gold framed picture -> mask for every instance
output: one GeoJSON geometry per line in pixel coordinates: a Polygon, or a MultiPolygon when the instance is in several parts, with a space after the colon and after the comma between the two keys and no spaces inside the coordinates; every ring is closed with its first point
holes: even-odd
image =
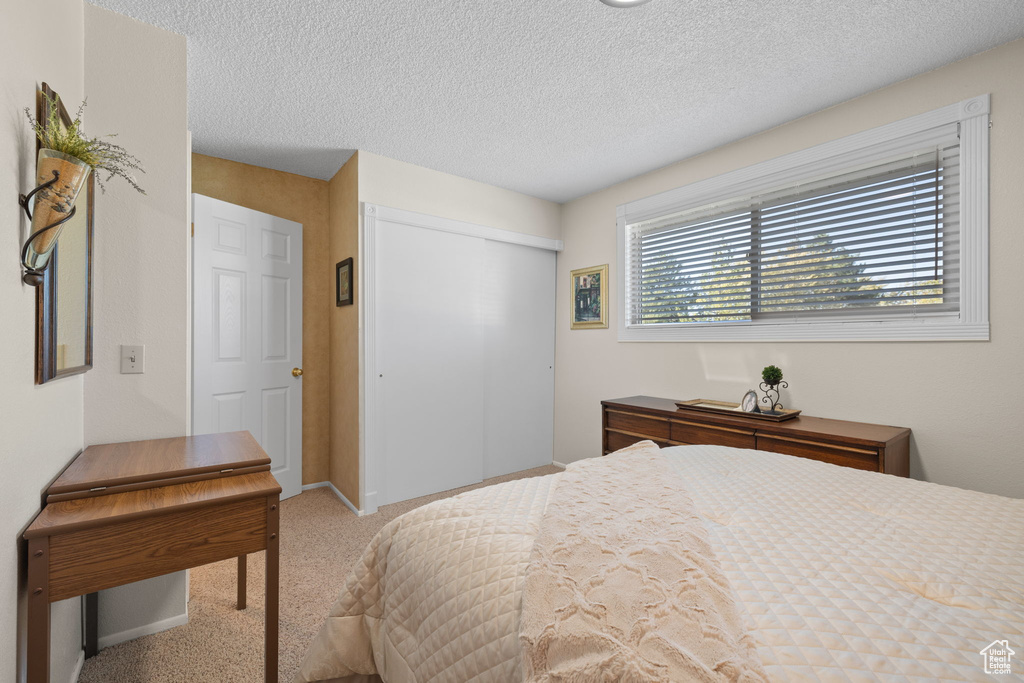
{"type": "Polygon", "coordinates": [[[571,329],[587,329],[608,328],[608,263],[600,266],[579,269],[571,271],[571,329]]]}

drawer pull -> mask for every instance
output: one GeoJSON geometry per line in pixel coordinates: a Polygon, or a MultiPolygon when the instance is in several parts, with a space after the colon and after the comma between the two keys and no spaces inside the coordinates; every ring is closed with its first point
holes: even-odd
{"type": "Polygon", "coordinates": [[[624,435],[652,441],[656,443],[664,443],[664,440],[652,437],[649,435],[642,434],[611,428],[606,428],[606,431],[624,435]]]}
{"type": "Polygon", "coordinates": [[[668,422],[669,418],[651,415],[643,413],[635,413],[618,410],[606,409],[606,413],[612,413],[653,420],[668,422]]]}
{"type": "Polygon", "coordinates": [[[708,429],[741,434],[747,436],[754,436],[755,432],[746,430],[730,428],[704,423],[697,423],[679,420],[673,420],[674,423],[686,425],[703,429],[708,429]]]}
{"type": "Polygon", "coordinates": [[[799,439],[769,434],[758,434],[759,438],[809,445],[809,446],[824,447],[832,449],[839,450],[868,455],[877,456],[878,452],[875,450],[867,450],[827,443],[799,439]]]}

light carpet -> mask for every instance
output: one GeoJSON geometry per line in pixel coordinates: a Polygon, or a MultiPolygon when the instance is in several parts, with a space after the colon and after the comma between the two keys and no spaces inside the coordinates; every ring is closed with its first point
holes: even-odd
{"type": "MultiPolygon", "coordinates": [[[[95,657],[86,661],[79,683],[170,683],[220,681],[255,683],[263,682],[264,586],[264,563],[263,552],[248,556],[248,607],[242,611],[235,610],[236,559],[191,569],[188,624],[104,649],[95,657]]],[[[309,645],[325,619],[353,563],[359,558],[365,546],[385,524],[406,512],[427,503],[481,487],[522,478],[560,472],[556,466],[546,466],[491,479],[479,484],[381,507],[376,514],[358,518],[327,488],[312,489],[281,503],[280,624],[280,683],[291,681],[309,645]]]]}

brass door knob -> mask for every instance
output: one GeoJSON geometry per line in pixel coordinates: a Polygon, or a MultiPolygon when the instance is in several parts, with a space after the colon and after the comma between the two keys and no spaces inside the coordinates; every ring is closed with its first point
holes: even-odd
{"type": "Polygon", "coordinates": [[[300,368],[293,368],[292,373],[293,377],[298,377],[302,375],[303,375],[303,370],[300,368]]]}

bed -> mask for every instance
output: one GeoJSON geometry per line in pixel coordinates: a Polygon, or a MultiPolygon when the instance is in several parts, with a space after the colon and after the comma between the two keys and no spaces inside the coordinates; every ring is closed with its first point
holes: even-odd
{"type": "MultiPolygon", "coordinates": [[[[678,624],[677,604],[704,617],[720,607],[720,621],[697,628],[713,650],[680,668],[641,653],[641,668],[604,676],[604,680],[734,680],[751,681],[988,680],[981,651],[997,640],[1024,648],[1024,501],[845,468],[786,455],[716,446],[688,446],[660,449],[648,442],[612,455],[572,464],[565,473],[510,482],[432,503],[394,520],[377,535],[353,570],[295,679],[300,682],[335,681],[594,681],[626,650],[632,656],[678,624]],[[616,606],[597,615],[602,620],[638,609],[649,610],[625,630],[568,622],[589,609],[551,600],[538,586],[592,586],[599,571],[585,566],[573,577],[551,575],[586,554],[565,546],[567,524],[596,525],[590,532],[611,544],[596,554],[610,557],[635,538],[684,538],[685,545],[650,552],[670,563],[659,578],[645,568],[629,580],[665,583],[706,562],[706,594],[719,603],[694,607],[694,592],[675,596],[672,608],[651,612],[650,585],[587,600],[616,606]],[[622,522],[629,531],[608,537],[608,525],[622,522]],[[553,622],[565,619],[565,638],[551,631],[553,622]],[[592,627],[607,632],[591,639],[579,629],[592,627]],[[538,641],[545,643],[543,667],[538,668],[538,641]],[[651,509],[672,510],[672,516],[658,518],[651,509]],[[688,516],[695,526],[677,527],[678,520],[688,516]],[[722,642],[734,649],[722,655],[722,642]]],[[[702,649],[702,643],[682,643],[669,657],[702,649]]]]}

